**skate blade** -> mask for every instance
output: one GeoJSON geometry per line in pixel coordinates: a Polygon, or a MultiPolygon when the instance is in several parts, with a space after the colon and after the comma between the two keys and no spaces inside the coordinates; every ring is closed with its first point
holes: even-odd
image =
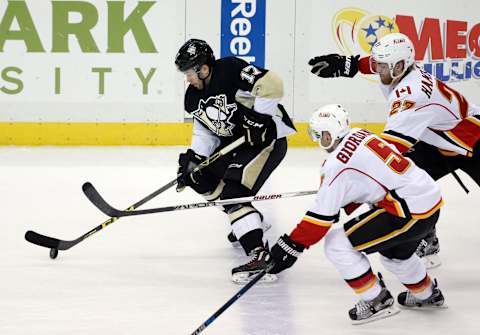
{"type": "MultiPolygon", "coordinates": [[[[256,276],[256,273],[252,274],[247,273],[243,272],[244,273],[236,273],[232,275],[232,281],[237,284],[242,285],[244,285],[248,283],[252,279],[256,276]]],[[[279,278],[274,274],[267,273],[257,282],[260,283],[268,283],[276,281],[279,278]]]]}
{"type": "Polygon", "coordinates": [[[427,269],[431,269],[439,267],[442,264],[440,258],[438,254],[433,254],[435,255],[431,255],[423,257],[423,260],[425,265],[427,269]]]}
{"type": "Polygon", "coordinates": [[[417,305],[413,306],[409,306],[399,305],[402,309],[407,310],[429,310],[444,309],[448,309],[448,305],[446,305],[445,303],[442,305],[425,305],[419,306],[417,305]]]}
{"type": "Polygon", "coordinates": [[[358,325],[368,323],[393,316],[399,313],[400,311],[401,310],[394,306],[391,306],[377,313],[366,319],[358,320],[351,320],[351,321],[353,325],[358,325]]]}

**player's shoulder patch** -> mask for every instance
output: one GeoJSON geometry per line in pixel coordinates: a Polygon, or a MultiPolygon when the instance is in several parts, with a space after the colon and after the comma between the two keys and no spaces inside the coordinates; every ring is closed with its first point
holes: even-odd
{"type": "Polygon", "coordinates": [[[411,84],[404,84],[400,83],[392,93],[391,92],[390,99],[391,103],[390,104],[389,116],[393,116],[399,112],[406,111],[414,108],[420,98],[418,94],[411,84]]]}
{"type": "Polygon", "coordinates": [[[394,91],[396,98],[403,98],[401,97],[412,95],[412,90],[410,86],[411,85],[404,85],[396,88],[394,91]]]}

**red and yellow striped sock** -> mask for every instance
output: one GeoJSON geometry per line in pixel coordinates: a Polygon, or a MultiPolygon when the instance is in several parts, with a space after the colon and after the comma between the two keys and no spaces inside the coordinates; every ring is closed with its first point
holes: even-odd
{"type": "Polygon", "coordinates": [[[374,299],[381,291],[381,287],[377,278],[370,267],[370,269],[362,275],[352,279],[345,279],[348,285],[354,290],[356,294],[360,295],[361,299],[366,301],[374,299]]]}
{"type": "Polygon", "coordinates": [[[404,282],[404,286],[418,299],[422,300],[426,299],[432,295],[432,282],[431,278],[427,274],[421,281],[416,283],[410,284],[405,284],[404,282]]]}

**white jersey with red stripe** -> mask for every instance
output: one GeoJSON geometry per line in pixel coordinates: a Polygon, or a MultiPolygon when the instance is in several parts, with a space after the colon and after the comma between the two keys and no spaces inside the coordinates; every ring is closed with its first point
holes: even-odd
{"type": "Polygon", "coordinates": [[[329,156],[322,169],[322,184],[317,194],[315,205],[310,211],[327,217],[337,214],[341,208],[350,203],[367,203],[376,205],[399,217],[409,217],[420,218],[427,217],[435,212],[441,202],[441,195],[440,188],[430,176],[423,170],[417,167],[411,160],[404,157],[392,146],[377,136],[363,129],[355,128],[349,133],[329,156]]]}
{"type": "Polygon", "coordinates": [[[443,150],[450,151],[467,156],[471,156],[475,142],[480,138],[480,109],[470,103],[458,92],[432,76],[416,65],[397,85],[381,85],[382,90],[388,101],[389,114],[382,138],[394,144],[401,152],[408,149],[420,140],[443,150]]]}
{"type": "Polygon", "coordinates": [[[339,220],[340,209],[351,204],[373,204],[398,217],[421,219],[426,218],[435,213],[443,203],[439,186],[435,182],[425,171],[419,168],[409,159],[402,156],[395,147],[365,129],[354,128],[344,138],[332,153],[330,153],[322,168],[321,185],[317,193],[315,201],[289,237],[308,248],[322,239],[334,222],[339,220]]]}

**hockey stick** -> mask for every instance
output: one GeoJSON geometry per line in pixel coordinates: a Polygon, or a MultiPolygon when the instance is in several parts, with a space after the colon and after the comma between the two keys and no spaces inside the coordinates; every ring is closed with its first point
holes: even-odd
{"type": "MultiPolygon", "coordinates": [[[[110,218],[88,232],[73,240],[62,240],[46,236],[29,230],[25,233],[25,238],[28,242],[51,249],[50,252],[50,256],[52,259],[56,258],[58,254],[58,250],[67,250],[116,221],[120,218],[113,215],[110,218]]],[[[196,167],[191,173],[194,173],[209,165],[221,157],[227,154],[241,145],[245,142],[245,138],[241,137],[209,157],[196,167]]],[[[168,189],[177,184],[177,178],[176,178],[149,195],[127,208],[126,211],[134,210],[157,196],[168,189]]]]}
{"type": "Polygon", "coordinates": [[[131,209],[125,210],[119,210],[113,207],[105,201],[92,184],[87,182],[82,187],[85,194],[90,201],[100,210],[108,216],[119,217],[141,215],[190,209],[222,206],[255,201],[272,200],[293,197],[309,195],[317,193],[317,190],[307,191],[291,192],[279,194],[258,195],[247,197],[228,199],[216,201],[204,202],[188,204],[170,206],[146,209],[142,210],[135,210],[131,209]]]}
{"type": "Polygon", "coordinates": [[[265,269],[259,273],[248,283],[233,296],[222,306],[211,316],[194,331],[191,335],[195,335],[199,334],[207,327],[216,319],[227,309],[252,287],[274,266],[272,265],[265,269]]]}

